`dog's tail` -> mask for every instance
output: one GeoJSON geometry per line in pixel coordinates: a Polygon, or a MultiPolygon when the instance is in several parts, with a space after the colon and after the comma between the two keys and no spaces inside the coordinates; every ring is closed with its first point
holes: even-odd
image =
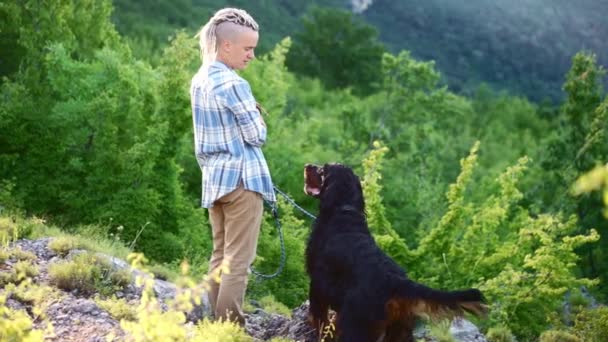
{"type": "Polygon", "coordinates": [[[477,316],[485,316],[488,309],[484,296],[479,290],[474,288],[456,291],[443,291],[430,288],[421,284],[416,283],[408,279],[406,285],[400,288],[398,295],[390,299],[385,306],[390,316],[414,315],[419,316],[427,316],[431,318],[444,318],[456,316],[462,316],[464,312],[468,312],[477,316]]]}

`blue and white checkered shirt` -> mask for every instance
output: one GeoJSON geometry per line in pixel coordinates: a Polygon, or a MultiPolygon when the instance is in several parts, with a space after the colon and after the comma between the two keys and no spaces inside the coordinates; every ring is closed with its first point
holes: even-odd
{"type": "Polygon", "coordinates": [[[206,71],[204,67],[193,77],[191,85],[191,99],[194,129],[195,154],[202,171],[202,207],[209,208],[213,206],[213,202],[236,189],[242,180],[245,189],[261,193],[263,198],[272,202],[276,201],[269,170],[261,148],[266,139],[266,128],[263,124],[248,82],[222,63],[215,61],[206,71]]]}

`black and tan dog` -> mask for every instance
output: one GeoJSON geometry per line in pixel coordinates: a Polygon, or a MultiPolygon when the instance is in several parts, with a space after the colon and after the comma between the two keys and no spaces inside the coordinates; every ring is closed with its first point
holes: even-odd
{"type": "Polygon", "coordinates": [[[305,165],[305,192],[320,200],[319,212],[308,242],[306,252],[306,265],[310,280],[309,294],[311,319],[316,328],[327,326],[329,309],[336,311],[338,340],[347,342],[368,341],[414,341],[413,332],[417,316],[440,317],[462,315],[465,311],[481,316],[485,311],[484,299],[480,291],[476,289],[449,292],[432,289],[408,279],[404,271],[376,245],[367,225],[364,200],[360,181],[350,168],[339,164],[327,164],[323,166],[305,165]]]}

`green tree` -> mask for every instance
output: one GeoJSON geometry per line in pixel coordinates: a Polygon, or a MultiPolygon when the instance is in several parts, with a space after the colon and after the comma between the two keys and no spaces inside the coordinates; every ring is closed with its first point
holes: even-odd
{"type": "Polygon", "coordinates": [[[369,94],[379,85],[380,79],[381,59],[385,49],[377,39],[378,33],[372,26],[368,25],[348,11],[331,9],[324,9],[315,7],[303,19],[303,30],[295,34],[293,46],[287,57],[287,65],[290,70],[296,73],[313,77],[317,77],[329,88],[339,88],[352,87],[357,94],[369,94]]]}
{"type": "Polygon", "coordinates": [[[579,217],[581,233],[595,227],[602,237],[598,245],[582,247],[579,251],[580,255],[584,256],[586,261],[582,265],[583,272],[590,277],[598,277],[602,280],[598,289],[603,297],[608,296],[608,289],[606,285],[608,270],[604,265],[605,251],[608,244],[608,224],[600,215],[601,209],[597,192],[574,198],[569,195],[569,187],[579,175],[608,159],[607,110],[608,97],[601,101],[604,94],[602,79],[606,71],[597,64],[595,55],[582,52],[573,57],[572,66],[566,77],[564,88],[569,96],[561,108],[559,117],[560,123],[555,133],[550,136],[541,162],[542,170],[535,171],[540,186],[529,191],[530,201],[540,208],[556,212],[574,213],[579,217]]]}
{"type": "Polygon", "coordinates": [[[185,197],[179,181],[180,170],[175,159],[177,141],[190,130],[188,87],[189,69],[197,54],[181,35],[166,51],[158,69],[153,69],[146,63],[133,58],[128,47],[119,41],[109,21],[110,3],[97,1],[27,3],[13,6],[14,21],[24,23],[17,41],[26,51],[19,68],[9,79],[4,79],[1,89],[4,100],[0,106],[0,178],[11,181],[14,185],[12,192],[23,204],[28,213],[50,217],[56,223],[74,224],[102,222],[111,232],[119,226],[124,226],[121,238],[129,243],[138,238],[135,248],[158,260],[167,261],[183,258],[186,245],[202,254],[209,244],[202,229],[207,221],[185,197]]]}
{"type": "Polygon", "coordinates": [[[576,217],[547,214],[536,215],[520,204],[523,196],[518,184],[529,162],[528,158],[522,157],[516,165],[508,168],[495,181],[498,185],[480,202],[471,200],[468,188],[477,181],[474,171],[477,165],[479,143],[475,143],[468,157],[461,161],[461,173],[447,193],[448,207],[440,221],[417,244],[417,248],[408,248],[399,237],[395,237],[390,224],[384,217],[384,208],[379,193],[379,176],[374,170],[379,168],[385,149],[378,148],[365,163],[367,172],[364,181],[369,222],[373,233],[380,246],[406,268],[411,278],[434,287],[448,289],[479,287],[485,294],[491,307],[490,321],[480,322],[484,325],[508,326],[516,335],[526,340],[534,339],[548,326],[550,314],[561,307],[564,293],[583,285],[588,286],[596,285],[597,281],[577,276],[576,263],[580,257],[574,252],[579,247],[598,240],[599,236],[594,229],[587,234],[579,234],[576,217]]]}

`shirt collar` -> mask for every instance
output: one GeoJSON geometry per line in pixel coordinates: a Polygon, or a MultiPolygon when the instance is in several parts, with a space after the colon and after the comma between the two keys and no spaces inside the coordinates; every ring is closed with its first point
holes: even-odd
{"type": "Polygon", "coordinates": [[[215,68],[223,69],[233,71],[232,69],[227,66],[227,65],[220,61],[218,61],[216,60],[210,64],[210,69],[215,68]]]}

